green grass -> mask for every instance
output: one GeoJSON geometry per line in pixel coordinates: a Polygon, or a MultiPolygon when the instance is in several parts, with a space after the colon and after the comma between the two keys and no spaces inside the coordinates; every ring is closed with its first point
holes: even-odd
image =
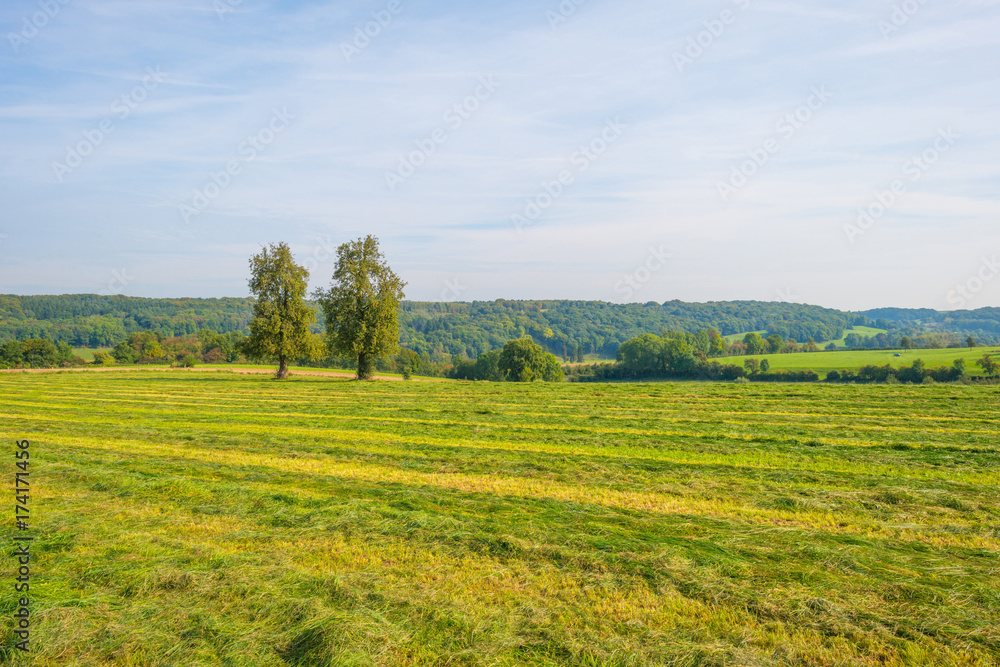
{"type": "Polygon", "coordinates": [[[724,339],[731,344],[737,342],[742,342],[747,333],[757,333],[764,337],[767,334],[767,330],[761,330],[754,332],[747,332],[723,336],[724,339]]]}
{"type": "Polygon", "coordinates": [[[73,354],[79,356],[89,363],[93,361],[95,353],[100,351],[103,352],[110,352],[115,348],[107,347],[100,348],[73,348],[73,354]]]}
{"type": "MultiPolygon", "coordinates": [[[[855,370],[865,365],[883,365],[888,364],[896,368],[906,365],[911,365],[917,359],[922,359],[927,367],[951,366],[955,360],[960,358],[966,361],[967,372],[971,375],[982,375],[982,370],[974,364],[986,353],[1000,354],[1000,348],[992,347],[925,349],[904,351],[898,350],[856,350],[784,354],[754,355],[756,359],[766,359],[770,362],[771,370],[815,370],[823,379],[830,370],[855,370]]],[[[721,363],[730,363],[741,364],[747,357],[727,357],[716,359],[721,363]]]]}
{"type": "MultiPolygon", "coordinates": [[[[1000,649],[1000,496],[996,470],[1000,460],[1000,387],[666,384],[363,383],[303,375],[281,383],[262,375],[147,372],[0,374],[0,410],[6,442],[28,437],[32,451],[34,665],[219,665],[265,667],[341,665],[756,665],[996,665],[1000,649]]],[[[13,598],[5,585],[0,611],[9,620],[13,598]]],[[[0,578],[12,581],[12,559],[4,558],[0,578]]]]}
{"type": "Polygon", "coordinates": [[[863,336],[873,337],[882,333],[887,333],[888,330],[862,326],[854,326],[854,327],[845,331],[843,336],[837,340],[825,341],[817,344],[821,347],[824,347],[832,342],[838,347],[842,348],[845,347],[845,341],[847,336],[851,334],[857,334],[863,336]]]}
{"type": "MultiPolygon", "coordinates": [[[[844,335],[839,339],[831,341],[827,341],[817,342],[817,345],[823,348],[831,342],[835,343],[838,347],[844,347],[846,337],[850,334],[854,333],[859,335],[872,337],[878,334],[887,332],[886,330],[862,326],[856,326],[850,329],[844,331],[844,335]]],[[[730,344],[743,340],[747,332],[734,334],[723,336],[730,344]]],[[[755,332],[762,336],[766,337],[768,331],[763,330],[755,332]]],[[[798,341],[800,344],[806,341],[798,341]]]]}

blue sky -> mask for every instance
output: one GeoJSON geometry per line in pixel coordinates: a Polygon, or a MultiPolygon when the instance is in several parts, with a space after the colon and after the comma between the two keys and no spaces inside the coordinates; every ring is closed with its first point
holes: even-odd
{"type": "Polygon", "coordinates": [[[825,2],[582,0],[472,2],[385,0],[345,3],[263,0],[6,0],[0,10],[0,293],[118,293],[140,296],[247,296],[248,259],[263,244],[285,240],[311,271],[312,287],[328,285],[336,245],[368,233],[378,235],[390,263],[408,283],[407,298],[419,300],[534,299],[559,298],[646,302],[748,299],[803,302],[847,309],[894,306],[945,308],[1000,306],[1000,129],[1000,4],[997,0],[825,2]]]}

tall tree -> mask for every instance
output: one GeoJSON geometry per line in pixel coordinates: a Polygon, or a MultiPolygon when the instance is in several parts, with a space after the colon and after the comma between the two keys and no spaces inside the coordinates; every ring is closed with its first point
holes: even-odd
{"type": "Polygon", "coordinates": [[[281,380],[288,376],[288,360],[304,356],[312,356],[314,351],[309,327],[315,320],[316,312],[304,302],[309,274],[308,270],[294,262],[288,246],[284,243],[272,244],[250,259],[251,275],[249,286],[256,299],[253,308],[253,317],[249,325],[250,335],[243,341],[243,350],[249,356],[255,358],[276,358],[279,365],[276,377],[281,380]]]}
{"type": "Polygon", "coordinates": [[[389,267],[379,249],[379,243],[376,237],[369,235],[364,238],[342,244],[337,251],[337,261],[331,286],[328,290],[319,289],[314,293],[324,310],[329,348],[337,353],[357,359],[357,379],[363,380],[372,378],[375,357],[394,353],[399,343],[398,321],[397,317],[405,283],[389,267]]]}

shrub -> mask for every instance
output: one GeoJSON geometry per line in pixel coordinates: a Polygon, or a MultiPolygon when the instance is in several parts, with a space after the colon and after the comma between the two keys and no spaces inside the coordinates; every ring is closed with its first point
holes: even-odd
{"type": "Polygon", "coordinates": [[[94,353],[93,365],[102,366],[107,366],[114,365],[115,361],[111,354],[105,351],[98,351],[94,353]]]}

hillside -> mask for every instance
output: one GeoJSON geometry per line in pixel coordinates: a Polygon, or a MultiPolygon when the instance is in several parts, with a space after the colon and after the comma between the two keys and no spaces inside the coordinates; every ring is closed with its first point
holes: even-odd
{"type": "MultiPolygon", "coordinates": [[[[839,340],[854,326],[871,326],[893,331],[894,336],[939,333],[961,335],[972,334],[987,344],[1000,341],[1000,307],[944,313],[928,310],[885,309],[854,313],[808,305],[749,301],[691,303],[672,301],[664,303],[620,304],[592,301],[519,301],[500,300],[489,302],[403,302],[400,317],[402,344],[419,353],[447,355],[464,354],[472,358],[503,345],[509,339],[528,335],[557,355],[569,357],[579,352],[612,358],[621,342],[642,334],[668,329],[691,332],[714,328],[724,335],[761,331],[804,342],[811,337],[816,341],[839,340]]],[[[112,346],[135,331],[157,331],[165,336],[188,335],[207,328],[222,333],[245,329],[251,317],[253,301],[249,298],[165,299],[88,295],[32,296],[0,295],[0,341],[42,337],[80,347],[112,346]]],[[[318,321],[313,331],[323,330],[318,321]]]]}

